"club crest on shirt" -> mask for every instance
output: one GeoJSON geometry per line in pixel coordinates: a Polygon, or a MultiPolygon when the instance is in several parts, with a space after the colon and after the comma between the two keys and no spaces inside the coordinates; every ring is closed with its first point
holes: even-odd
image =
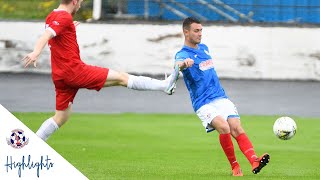
{"type": "Polygon", "coordinates": [[[210,60],[202,61],[199,65],[199,69],[203,71],[213,68],[214,68],[213,61],[212,59],[208,59],[210,60]]]}
{"type": "Polygon", "coordinates": [[[7,144],[14,148],[19,149],[23,148],[24,146],[28,144],[29,140],[29,138],[26,138],[24,134],[24,131],[20,129],[15,129],[11,131],[11,134],[9,138],[6,138],[7,142],[7,144]]]}

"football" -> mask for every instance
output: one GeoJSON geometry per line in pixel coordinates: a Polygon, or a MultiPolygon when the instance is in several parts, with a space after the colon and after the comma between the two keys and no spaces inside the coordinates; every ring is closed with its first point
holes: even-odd
{"type": "Polygon", "coordinates": [[[280,139],[283,140],[288,140],[295,136],[297,130],[297,126],[295,122],[292,118],[288,117],[281,117],[277,119],[274,124],[273,127],[274,134],[280,139]]]}

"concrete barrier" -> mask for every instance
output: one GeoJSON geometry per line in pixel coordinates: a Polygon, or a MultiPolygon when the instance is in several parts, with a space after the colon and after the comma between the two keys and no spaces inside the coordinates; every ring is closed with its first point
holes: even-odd
{"type": "MultiPolygon", "coordinates": [[[[216,69],[219,75],[223,78],[250,79],[276,79],[309,80],[320,80],[320,28],[272,27],[222,26],[211,25],[209,26],[204,25],[202,42],[208,45],[211,54],[214,60],[216,69]]],[[[181,30],[181,25],[124,24],[92,24],[82,23],[77,28],[77,36],[83,61],[89,64],[107,67],[116,70],[139,74],[148,74],[157,75],[171,72],[175,54],[182,47],[184,39],[181,30]]],[[[40,22],[0,22],[0,72],[35,72],[50,73],[50,53],[47,47],[39,59],[39,67],[36,69],[32,68],[24,69],[21,59],[25,54],[31,51],[37,39],[44,30],[44,23],[40,22]],[[9,41],[12,45],[8,47],[5,43],[9,41]]]]}

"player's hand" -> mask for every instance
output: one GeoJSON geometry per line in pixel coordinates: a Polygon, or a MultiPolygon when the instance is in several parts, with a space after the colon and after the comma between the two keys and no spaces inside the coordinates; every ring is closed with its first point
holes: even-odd
{"type": "Polygon", "coordinates": [[[35,68],[37,66],[37,62],[38,56],[36,53],[32,52],[31,52],[22,59],[25,63],[25,67],[24,65],[25,68],[31,64],[32,62],[35,68]]]}
{"type": "Polygon", "coordinates": [[[184,60],[184,64],[185,68],[191,67],[194,63],[194,60],[189,58],[188,58],[184,60]]]}
{"type": "Polygon", "coordinates": [[[75,21],[73,21],[75,27],[77,27],[80,23],[81,22],[75,21]]]}

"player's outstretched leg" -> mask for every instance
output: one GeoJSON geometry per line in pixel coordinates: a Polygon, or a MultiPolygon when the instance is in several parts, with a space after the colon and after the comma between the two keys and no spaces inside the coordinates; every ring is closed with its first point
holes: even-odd
{"type": "Polygon", "coordinates": [[[255,160],[252,165],[252,172],[255,174],[259,173],[263,167],[264,167],[269,163],[270,159],[270,155],[267,153],[264,154],[255,160]]]}
{"type": "Polygon", "coordinates": [[[103,87],[118,86],[124,86],[130,89],[138,90],[143,91],[147,90],[152,91],[160,91],[164,92],[169,95],[172,95],[174,92],[179,75],[179,68],[180,67],[176,66],[173,72],[168,78],[164,80],[160,80],[148,77],[142,76],[138,76],[127,74],[129,73],[115,71],[110,69],[106,80],[103,86],[103,87]]]}
{"type": "Polygon", "coordinates": [[[169,81],[167,88],[165,89],[165,93],[169,94],[167,95],[171,95],[173,94],[176,87],[176,84],[179,77],[179,66],[177,65],[175,65],[173,73],[170,75],[168,79],[169,81]]]}

